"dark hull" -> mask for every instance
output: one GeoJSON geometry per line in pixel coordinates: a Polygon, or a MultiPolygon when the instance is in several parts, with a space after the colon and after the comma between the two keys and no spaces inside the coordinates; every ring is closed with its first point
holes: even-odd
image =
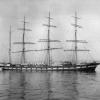
{"type": "Polygon", "coordinates": [[[63,69],[66,71],[78,71],[91,72],[95,72],[96,66],[88,66],[90,67],[85,67],[77,68],[79,67],[73,68],[63,69]]]}
{"type": "Polygon", "coordinates": [[[98,65],[93,65],[89,66],[83,66],[79,67],[69,66],[71,67],[65,66],[58,66],[44,67],[38,67],[34,66],[36,67],[32,66],[23,67],[25,66],[21,67],[23,66],[16,67],[14,66],[12,67],[13,66],[9,67],[6,66],[1,69],[4,70],[20,70],[18,71],[23,70],[28,70],[35,71],[33,70],[38,71],[78,71],[91,72],[95,72],[96,66],[98,65]]]}

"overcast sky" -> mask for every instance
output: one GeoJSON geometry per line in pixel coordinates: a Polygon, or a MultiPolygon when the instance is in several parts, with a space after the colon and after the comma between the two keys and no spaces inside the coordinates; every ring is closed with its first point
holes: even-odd
{"type": "MultiPolygon", "coordinates": [[[[51,23],[57,26],[57,28],[52,28],[51,31],[51,38],[53,39],[57,39],[62,40],[62,44],[55,43],[51,46],[56,47],[62,47],[62,46],[66,49],[67,49],[67,45],[64,40],[71,39],[74,34],[74,28],[70,25],[75,22],[74,21],[73,17],[76,10],[78,15],[81,18],[78,23],[79,24],[84,28],[78,30],[78,39],[86,40],[89,42],[86,47],[92,51],[90,52],[93,58],[100,61],[100,14],[100,0],[0,0],[0,62],[6,62],[8,61],[9,35],[9,26],[12,25],[12,42],[19,41],[22,41],[22,32],[17,30],[17,28],[22,27],[23,27],[23,23],[20,21],[23,21],[23,17],[26,16],[26,20],[30,22],[31,23],[26,25],[28,29],[29,28],[33,30],[32,31],[26,33],[26,41],[31,41],[36,43],[38,44],[27,46],[26,45],[26,49],[36,49],[45,48],[44,44],[43,43],[41,44],[37,42],[38,40],[42,38],[46,38],[47,34],[47,28],[42,25],[45,24],[48,22],[46,18],[48,15],[49,10],[51,13],[51,17],[55,18],[54,19],[51,23]]],[[[26,54],[27,58],[27,62],[28,61],[32,62],[39,59],[37,55],[42,56],[43,56],[43,54],[34,52],[31,52],[26,54]]],[[[65,54],[67,59],[68,58],[67,53],[63,53],[63,52],[59,50],[59,51],[55,52],[57,51],[52,52],[56,60],[59,56],[59,60],[65,59],[65,55],[64,57],[65,54]]],[[[21,57],[20,55],[22,54],[13,54],[13,62],[20,62],[21,57]]],[[[12,43],[12,51],[19,51],[21,50],[21,46],[20,45],[16,45],[16,46],[12,43]]]]}

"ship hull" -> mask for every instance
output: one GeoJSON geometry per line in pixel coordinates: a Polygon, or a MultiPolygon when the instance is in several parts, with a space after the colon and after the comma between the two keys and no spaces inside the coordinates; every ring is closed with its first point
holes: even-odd
{"type": "Polygon", "coordinates": [[[25,70],[29,71],[27,70],[35,71],[33,70],[38,71],[78,71],[91,72],[95,72],[96,66],[98,65],[85,66],[77,67],[79,66],[74,67],[76,66],[70,66],[70,67],[66,65],[67,66],[53,66],[47,67],[49,66],[45,67],[41,66],[40,67],[32,66],[25,66],[27,67],[23,66],[16,67],[16,66],[11,67],[13,66],[9,67],[11,66],[8,67],[6,66],[1,69],[3,70],[23,70],[21,71],[25,70]]]}
{"type": "Polygon", "coordinates": [[[95,72],[96,66],[91,66],[87,67],[77,67],[73,68],[75,67],[69,68],[65,68],[62,70],[67,71],[78,71],[91,72],[95,72]]]}

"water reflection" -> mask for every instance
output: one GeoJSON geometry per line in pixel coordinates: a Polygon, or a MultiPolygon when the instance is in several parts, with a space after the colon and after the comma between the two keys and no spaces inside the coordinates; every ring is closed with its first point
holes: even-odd
{"type": "Polygon", "coordinates": [[[8,96],[7,100],[26,100],[25,97],[25,85],[26,85],[25,81],[25,77],[24,73],[20,72],[22,73],[18,72],[20,73],[10,72],[9,73],[9,78],[8,76],[9,80],[9,81],[8,85],[9,83],[8,90],[8,96]]]}
{"type": "Polygon", "coordinates": [[[100,89],[99,85],[100,83],[100,74],[95,74],[91,73],[91,74],[86,73],[68,72],[17,72],[11,71],[9,72],[0,72],[0,100],[89,100],[100,99],[100,89]]]}
{"type": "Polygon", "coordinates": [[[53,99],[60,100],[77,100],[78,95],[77,86],[77,73],[73,73],[69,72],[65,73],[66,72],[62,73],[64,72],[60,72],[58,73],[54,73],[51,75],[52,79],[51,83],[52,81],[52,85],[53,95],[52,99],[55,98],[53,99]]]}

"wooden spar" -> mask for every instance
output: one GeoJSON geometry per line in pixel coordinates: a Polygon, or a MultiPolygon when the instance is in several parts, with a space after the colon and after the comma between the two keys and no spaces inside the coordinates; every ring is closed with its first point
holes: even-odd
{"type": "MultiPolygon", "coordinates": [[[[77,48],[77,52],[80,51],[89,51],[91,50],[82,49],[78,49],[77,48]]],[[[71,49],[67,50],[63,50],[66,51],[76,51],[76,50],[72,50],[71,49]]]]}
{"type": "Polygon", "coordinates": [[[87,41],[83,40],[66,40],[66,42],[72,42],[83,43],[89,43],[87,41]]]}

